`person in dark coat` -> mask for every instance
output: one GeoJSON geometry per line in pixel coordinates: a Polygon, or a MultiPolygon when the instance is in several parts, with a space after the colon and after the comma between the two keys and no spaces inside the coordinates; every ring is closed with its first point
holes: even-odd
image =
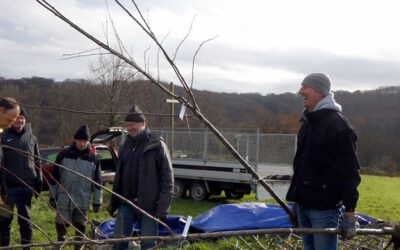
{"type": "MultiPolygon", "coordinates": [[[[299,227],[308,228],[335,228],[340,226],[342,238],[347,239],[355,236],[355,217],[354,213],[359,195],[357,188],[361,180],[359,172],[360,167],[356,154],[356,143],[357,137],[351,124],[341,113],[342,109],[340,105],[335,102],[333,94],[330,90],[331,83],[329,77],[324,73],[311,73],[303,81],[299,93],[303,97],[305,109],[302,120],[302,125],[298,133],[297,151],[294,160],[294,172],[287,195],[287,200],[295,202],[297,206],[296,210],[299,227]],[[339,225],[339,213],[342,206],[344,207],[343,219],[339,225]]],[[[337,249],[338,239],[335,234],[303,234],[304,249],[337,249]]]]}
{"type": "MultiPolygon", "coordinates": [[[[20,228],[21,244],[28,244],[32,242],[32,224],[30,223],[31,215],[31,202],[33,194],[36,196],[40,194],[42,183],[42,172],[40,166],[40,156],[38,144],[38,140],[32,132],[30,124],[27,123],[27,114],[25,109],[21,108],[20,113],[10,129],[4,131],[1,139],[4,145],[15,148],[28,153],[29,155],[24,154],[11,148],[4,148],[3,151],[4,152],[2,164],[4,168],[1,173],[5,176],[5,202],[11,210],[16,206],[19,217],[18,222],[20,228]]],[[[1,246],[8,246],[10,241],[10,233],[13,216],[8,216],[4,217],[0,217],[0,230],[1,246]]]]}
{"type": "MultiPolygon", "coordinates": [[[[113,187],[113,191],[119,194],[150,214],[164,221],[168,213],[172,199],[173,183],[173,174],[170,156],[168,149],[162,138],[153,135],[147,127],[145,117],[139,107],[135,105],[126,117],[126,127],[129,133],[126,140],[119,150],[119,160],[117,164],[116,173],[113,187]]],[[[134,223],[139,221],[140,225],[140,236],[153,236],[158,235],[158,224],[153,220],[141,214],[128,204],[114,196],[112,196],[109,208],[110,215],[114,217],[116,210],[118,210],[115,227],[114,236],[117,238],[131,236],[134,223]]],[[[141,249],[147,249],[155,246],[155,241],[141,241],[141,249]]],[[[113,249],[128,249],[128,242],[114,244],[113,249]]]]}

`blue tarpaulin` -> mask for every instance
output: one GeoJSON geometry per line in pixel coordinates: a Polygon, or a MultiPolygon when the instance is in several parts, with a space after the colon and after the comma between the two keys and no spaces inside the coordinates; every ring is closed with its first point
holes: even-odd
{"type": "MultiPolygon", "coordinates": [[[[285,211],[278,205],[261,203],[259,202],[247,202],[249,203],[231,204],[226,204],[217,206],[192,220],[190,229],[196,231],[205,232],[245,230],[279,228],[288,228],[293,227],[285,211]]],[[[168,216],[168,226],[177,234],[181,234],[184,228],[186,222],[186,218],[182,216],[168,216]]],[[[98,233],[98,239],[105,239],[104,235],[108,238],[112,238],[114,229],[115,219],[111,219],[104,222],[99,226],[99,230],[104,234],[98,233]]],[[[358,213],[359,218],[358,221],[361,225],[366,225],[377,221],[377,219],[358,213]]],[[[164,228],[160,226],[159,231],[161,235],[168,235],[168,231],[164,228]]],[[[138,231],[140,226],[136,223],[133,228],[134,231],[138,231]]]]}
{"type": "Polygon", "coordinates": [[[239,230],[259,229],[276,228],[288,228],[294,226],[290,223],[287,213],[278,205],[272,205],[256,202],[248,202],[250,203],[232,204],[226,204],[217,206],[204,213],[204,214],[194,219],[191,226],[199,231],[208,232],[218,231],[239,230]]]}
{"type": "MultiPolygon", "coordinates": [[[[109,220],[105,221],[98,226],[98,228],[100,232],[97,233],[97,238],[100,239],[113,238],[114,234],[115,220],[114,218],[109,220]]],[[[186,223],[186,218],[182,216],[168,216],[167,221],[168,226],[172,229],[175,234],[180,234],[182,233],[186,223]]],[[[159,226],[159,234],[162,235],[168,235],[169,231],[164,227],[163,226],[159,226]]],[[[133,226],[133,232],[138,232],[140,227],[139,223],[135,223],[133,226]]]]}

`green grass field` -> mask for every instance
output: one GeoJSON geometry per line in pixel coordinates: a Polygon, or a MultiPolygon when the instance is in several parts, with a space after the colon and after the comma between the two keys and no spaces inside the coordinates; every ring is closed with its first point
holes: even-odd
{"type": "MultiPolygon", "coordinates": [[[[400,223],[400,198],[399,194],[400,186],[400,177],[364,176],[362,176],[362,181],[359,188],[360,196],[357,211],[380,219],[394,223],[400,223]]],[[[196,217],[214,206],[227,203],[246,202],[255,201],[255,195],[251,194],[246,196],[240,200],[231,200],[218,196],[211,197],[209,201],[205,202],[198,202],[188,199],[177,199],[173,201],[170,214],[186,216],[190,215],[196,217]]],[[[32,212],[33,222],[43,228],[50,238],[55,240],[56,236],[54,228],[54,221],[55,213],[47,207],[48,193],[44,191],[39,198],[33,201],[33,207],[32,212]]],[[[110,195],[105,192],[104,198],[105,204],[99,214],[89,213],[89,219],[95,219],[104,220],[109,218],[106,208],[110,195]]],[[[19,244],[19,231],[17,221],[14,217],[12,232],[12,244],[19,244]]],[[[34,242],[48,242],[46,236],[35,228],[34,233],[34,242]]],[[[197,245],[196,249],[208,249],[207,244],[203,248],[197,245]]]]}
{"type": "Polygon", "coordinates": [[[357,211],[383,220],[388,221],[395,223],[400,223],[400,177],[367,176],[362,176],[362,181],[359,190],[360,196],[358,204],[357,211]]]}

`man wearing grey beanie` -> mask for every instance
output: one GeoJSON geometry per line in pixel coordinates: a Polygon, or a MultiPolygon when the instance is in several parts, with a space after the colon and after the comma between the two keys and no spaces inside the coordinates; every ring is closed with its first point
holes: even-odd
{"type": "MultiPolygon", "coordinates": [[[[304,110],[301,127],[298,133],[297,151],[294,160],[293,166],[294,170],[291,184],[286,197],[288,201],[295,202],[295,209],[298,225],[303,228],[326,228],[339,227],[342,239],[349,239],[355,235],[355,226],[356,218],[354,214],[359,195],[357,188],[361,180],[359,172],[359,164],[356,154],[356,143],[357,137],[349,121],[341,114],[342,108],[334,99],[334,95],[331,91],[331,81],[328,75],[324,73],[313,73],[306,76],[302,82],[299,95],[303,98],[304,110]],[[344,208],[343,216],[339,223],[340,208],[344,208]]],[[[310,249],[338,249],[338,237],[333,234],[303,234],[302,237],[305,250],[310,249]]]]}

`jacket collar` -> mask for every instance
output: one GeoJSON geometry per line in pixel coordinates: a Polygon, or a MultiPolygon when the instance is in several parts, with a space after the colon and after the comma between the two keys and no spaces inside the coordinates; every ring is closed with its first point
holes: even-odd
{"type": "Polygon", "coordinates": [[[89,143],[88,146],[83,150],[79,150],[76,146],[75,142],[73,142],[70,147],[70,149],[77,153],[77,154],[81,155],[86,154],[90,154],[91,152],[91,146],[89,143]]]}
{"type": "Polygon", "coordinates": [[[143,153],[149,150],[156,148],[160,146],[163,139],[159,137],[152,134],[151,133],[151,132],[147,127],[142,133],[134,137],[131,137],[129,134],[127,138],[135,143],[142,143],[144,144],[143,153]]]}
{"type": "Polygon", "coordinates": [[[25,127],[23,128],[21,132],[19,132],[13,127],[7,128],[9,129],[5,130],[11,133],[18,135],[22,135],[26,133],[30,133],[32,131],[31,126],[31,124],[30,123],[26,123],[25,127]]]}
{"type": "Polygon", "coordinates": [[[325,119],[328,114],[334,113],[338,112],[338,111],[331,109],[322,109],[312,112],[304,111],[302,121],[307,121],[311,124],[317,124],[325,119]]]}
{"type": "Polygon", "coordinates": [[[336,102],[334,98],[334,94],[335,93],[331,92],[318,102],[314,108],[314,111],[317,111],[323,109],[329,109],[334,110],[340,112],[342,111],[342,109],[341,105],[336,102]]]}

